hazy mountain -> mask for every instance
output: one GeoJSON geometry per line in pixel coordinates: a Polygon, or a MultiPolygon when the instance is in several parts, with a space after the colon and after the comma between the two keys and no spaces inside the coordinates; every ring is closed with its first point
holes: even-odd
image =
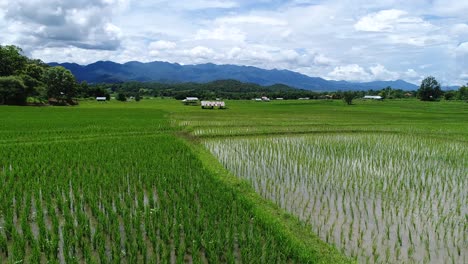
{"type": "Polygon", "coordinates": [[[212,63],[193,65],[181,65],[176,63],[172,63],[156,61],[147,63],[143,63],[134,61],[121,64],[109,61],[100,61],[84,66],[73,63],[49,63],[53,66],[60,65],[70,70],[76,77],[80,81],[86,81],[89,83],[109,83],[129,81],[150,81],[166,83],[194,82],[199,83],[204,83],[217,80],[228,79],[235,79],[243,82],[254,83],[265,86],[281,83],[292,87],[316,91],[357,90],[380,89],[389,86],[396,89],[411,90],[417,90],[418,86],[401,80],[391,81],[379,81],[360,83],[341,81],[331,81],[317,77],[313,77],[287,70],[268,70],[250,66],[224,65],[217,65],[212,63]]]}

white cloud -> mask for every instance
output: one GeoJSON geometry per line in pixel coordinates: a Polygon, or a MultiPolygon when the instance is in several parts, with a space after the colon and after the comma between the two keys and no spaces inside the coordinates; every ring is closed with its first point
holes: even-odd
{"type": "Polygon", "coordinates": [[[460,74],[459,77],[460,79],[464,81],[468,81],[468,72],[464,72],[460,74]]]}
{"type": "Polygon", "coordinates": [[[394,24],[402,15],[406,15],[406,11],[397,10],[391,9],[393,10],[384,10],[377,13],[370,14],[360,19],[354,26],[356,30],[360,31],[383,32],[392,32],[394,29],[394,24]]]}
{"type": "Polygon", "coordinates": [[[459,0],[434,0],[432,4],[432,11],[437,14],[439,15],[446,16],[466,16],[466,15],[468,11],[468,3],[467,1],[459,0]]]}
{"type": "Polygon", "coordinates": [[[357,81],[368,81],[371,79],[371,75],[363,68],[360,66],[356,64],[351,64],[349,65],[339,66],[335,67],[333,71],[328,74],[328,76],[332,79],[338,80],[357,81]]]}
{"type": "Polygon", "coordinates": [[[456,35],[463,35],[468,34],[468,25],[464,23],[460,23],[453,25],[451,29],[451,33],[452,33],[456,35]]]}
{"type": "MultiPolygon", "coordinates": [[[[364,82],[378,80],[388,81],[392,80],[396,80],[401,77],[399,73],[388,70],[383,65],[379,64],[371,66],[366,69],[357,64],[349,64],[335,67],[332,72],[327,75],[331,79],[353,81],[360,81],[364,82]]],[[[417,74],[414,70],[410,69],[406,72],[414,77],[416,73],[417,74]]]]}
{"type": "Polygon", "coordinates": [[[170,4],[175,4],[177,7],[192,10],[214,9],[228,9],[238,7],[238,3],[234,1],[211,0],[210,0],[193,0],[189,1],[168,1],[173,3],[170,4]]]}
{"type": "Polygon", "coordinates": [[[255,25],[280,26],[286,26],[287,22],[286,21],[274,18],[263,16],[249,15],[251,16],[235,16],[225,17],[215,20],[216,23],[225,24],[251,24],[255,25]]]}
{"type": "Polygon", "coordinates": [[[296,70],[309,75],[335,79],[358,80],[368,80],[402,78],[414,82],[427,75],[446,76],[447,82],[458,80],[468,65],[468,25],[466,21],[468,2],[456,0],[412,1],[386,0],[379,1],[355,0],[345,3],[335,0],[328,1],[296,0],[292,1],[200,0],[152,0],[131,1],[127,0],[78,0],[74,1],[58,0],[0,0],[0,43],[20,45],[29,54],[45,61],[64,61],[86,63],[102,60],[113,60],[119,62],[161,60],[186,64],[211,62],[221,64],[238,64],[272,68],[296,70]]]}
{"type": "Polygon", "coordinates": [[[468,55],[468,42],[462,42],[464,43],[460,43],[456,48],[455,51],[457,55],[461,56],[468,55]]]}
{"type": "Polygon", "coordinates": [[[314,58],[314,63],[317,65],[330,65],[336,63],[336,60],[333,59],[326,56],[322,54],[317,54],[314,58]]]}
{"type": "Polygon", "coordinates": [[[395,72],[390,71],[386,69],[383,65],[377,64],[379,65],[369,67],[369,69],[372,75],[374,80],[386,80],[384,81],[390,80],[394,80],[398,79],[399,75],[395,72]]]}
{"type": "Polygon", "coordinates": [[[408,12],[401,10],[391,9],[389,10],[384,10],[364,16],[354,25],[354,28],[359,31],[380,32],[393,32],[412,31],[416,30],[419,31],[423,31],[430,30],[435,28],[432,24],[418,17],[409,15],[408,12]]]}
{"type": "Polygon", "coordinates": [[[75,62],[81,64],[87,64],[97,61],[93,59],[98,57],[102,60],[108,60],[112,58],[112,52],[110,51],[97,50],[87,49],[83,49],[75,47],[48,47],[41,49],[34,50],[31,54],[34,58],[40,58],[45,61],[50,62],[75,62]]]}
{"type": "Polygon", "coordinates": [[[198,46],[189,50],[185,50],[185,52],[183,52],[193,58],[200,59],[207,59],[212,58],[212,57],[215,53],[212,49],[202,46],[198,46]]]}
{"type": "Polygon", "coordinates": [[[8,28],[6,33],[16,35],[14,43],[29,48],[40,48],[54,46],[60,47],[73,46],[86,49],[109,50],[115,50],[119,47],[122,35],[119,27],[114,24],[110,21],[114,11],[124,5],[126,1],[108,1],[96,2],[89,0],[72,1],[58,0],[46,0],[42,1],[32,0],[30,1],[23,0],[9,1],[5,6],[5,15],[4,19],[10,24],[16,24],[17,27],[14,32],[8,28]]]}
{"type": "Polygon", "coordinates": [[[108,36],[110,37],[121,38],[122,36],[122,32],[120,28],[115,25],[111,23],[107,23],[104,25],[104,29],[108,36]]]}
{"type": "Polygon", "coordinates": [[[211,30],[205,29],[201,29],[196,33],[195,38],[197,40],[208,40],[213,39],[218,40],[222,40],[238,42],[244,42],[246,37],[245,33],[243,32],[238,28],[234,27],[230,27],[223,25],[220,26],[215,28],[211,30]]]}
{"type": "Polygon", "coordinates": [[[411,82],[417,84],[421,82],[425,77],[425,76],[419,73],[413,69],[407,69],[406,71],[401,74],[401,76],[399,76],[399,79],[403,79],[409,82],[411,82]]]}
{"type": "Polygon", "coordinates": [[[450,39],[447,35],[440,31],[440,28],[418,16],[411,15],[406,11],[394,9],[389,9],[369,14],[361,18],[358,22],[354,24],[354,29],[363,32],[369,32],[382,33],[382,35],[377,37],[388,41],[393,44],[402,44],[420,47],[443,44],[447,43],[450,39]]]}
{"type": "Polygon", "coordinates": [[[159,41],[151,42],[149,45],[149,49],[152,50],[161,50],[172,49],[176,48],[177,44],[174,42],[162,40],[157,40],[159,41]]]}
{"type": "Polygon", "coordinates": [[[440,44],[445,43],[449,40],[446,35],[423,35],[419,36],[401,35],[389,35],[387,39],[388,39],[390,43],[395,44],[403,44],[421,47],[440,44]]]}

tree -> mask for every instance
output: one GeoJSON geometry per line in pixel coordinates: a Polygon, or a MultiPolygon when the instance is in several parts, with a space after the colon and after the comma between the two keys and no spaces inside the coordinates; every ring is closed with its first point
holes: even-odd
{"type": "Polygon", "coordinates": [[[441,97],[443,93],[439,83],[434,77],[430,76],[424,79],[421,83],[420,87],[418,90],[418,97],[423,101],[433,101],[437,100],[441,97]]]}
{"type": "Polygon", "coordinates": [[[25,68],[23,72],[20,76],[21,76],[27,88],[27,92],[28,96],[35,96],[44,97],[46,94],[42,91],[45,89],[44,78],[44,74],[45,70],[44,66],[34,63],[28,63],[25,67],[25,68]]]}
{"type": "Polygon", "coordinates": [[[456,92],[454,91],[448,91],[444,93],[444,99],[447,100],[451,100],[455,98],[456,96],[456,92]]]}
{"type": "Polygon", "coordinates": [[[382,89],[380,93],[378,94],[384,99],[391,99],[393,98],[392,95],[393,90],[392,90],[391,86],[387,86],[386,88],[382,89]]]}
{"type": "Polygon", "coordinates": [[[126,101],[126,99],[127,99],[125,94],[120,92],[119,94],[118,92],[117,99],[117,100],[122,101],[126,101]]]}
{"type": "Polygon", "coordinates": [[[28,59],[20,53],[23,51],[18,47],[12,45],[2,46],[0,44],[0,76],[7,76],[16,75],[22,71],[25,67],[28,59]]]}
{"type": "Polygon", "coordinates": [[[60,66],[52,67],[47,70],[45,74],[45,81],[47,88],[47,96],[50,98],[55,98],[60,103],[66,102],[71,103],[72,99],[76,94],[76,82],[75,78],[72,73],[68,70],[60,66]]]}
{"type": "Polygon", "coordinates": [[[139,102],[141,99],[141,97],[139,93],[137,93],[135,97],[135,101],[139,102]]]}
{"type": "Polygon", "coordinates": [[[356,92],[352,91],[345,91],[347,92],[343,92],[342,97],[345,102],[349,105],[353,104],[352,103],[352,100],[356,98],[356,92]]]}
{"type": "Polygon", "coordinates": [[[458,98],[459,100],[463,100],[468,101],[468,83],[467,85],[461,86],[458,91],[458,98]]]}
{"type": "Polygon", "coordinates": [[[18,105],[25,104],[26,102],[27,95],[26,91],[26,87],[22,79],[18,76],[8,76],[4,77],[0,77],[0,104],[11,104],[18,105]]]}

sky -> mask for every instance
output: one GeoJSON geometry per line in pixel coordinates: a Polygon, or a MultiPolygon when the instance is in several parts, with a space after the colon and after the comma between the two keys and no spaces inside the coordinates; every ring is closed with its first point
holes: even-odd
{"type": "Polygon", "coordinates": [[[327,79],[365,82],[365,81],[402,79],[417,84],[426,76],[432,75],[444,85],[459,85],[468,83],[468,0],[408,0],[404,1],[390,0],[369,1],[363,0],[293,0],[289,1],[271,0],[250,1],[244,0],[71,0],[0,0],[0,44],[20,46],[26,55],[47,62],[73,62],[81,64],[88,64],[101,60],[110,60],[122,63],[130,61],[164,61],[183,64],[196,64],[205,63],[247,65],[270,69],[285,69],[327,79]]]}

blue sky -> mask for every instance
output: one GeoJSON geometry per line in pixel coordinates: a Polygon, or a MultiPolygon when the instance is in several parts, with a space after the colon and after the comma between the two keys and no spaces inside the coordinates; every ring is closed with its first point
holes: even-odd
{"type": "Polygon", "coordinates": [[[139,60],[145,62],[157,60],[189,64],[207,63],[249,65],[270,69],[274,68],[291,70],[328,79],[355,81],[389,80],[402,79],[418,84],[424,76],[433,75],[444,85],[457,85],[468,83],[468,1],[442,0],[425,1],[421,0],[405,1],[388,0],[374,1],[357,0],[325,1],[300,0],[290,1],[268,0],[255,1],[239,0],[202,0],[180,1],[158,0],[153,1],[139,0],[71,0],[0,0],[0,41],[1,45],[14,44],[22,47],[27,55],[49,62],[72,62],[87,64],[100,60],[123,62],[139,60]]]}

